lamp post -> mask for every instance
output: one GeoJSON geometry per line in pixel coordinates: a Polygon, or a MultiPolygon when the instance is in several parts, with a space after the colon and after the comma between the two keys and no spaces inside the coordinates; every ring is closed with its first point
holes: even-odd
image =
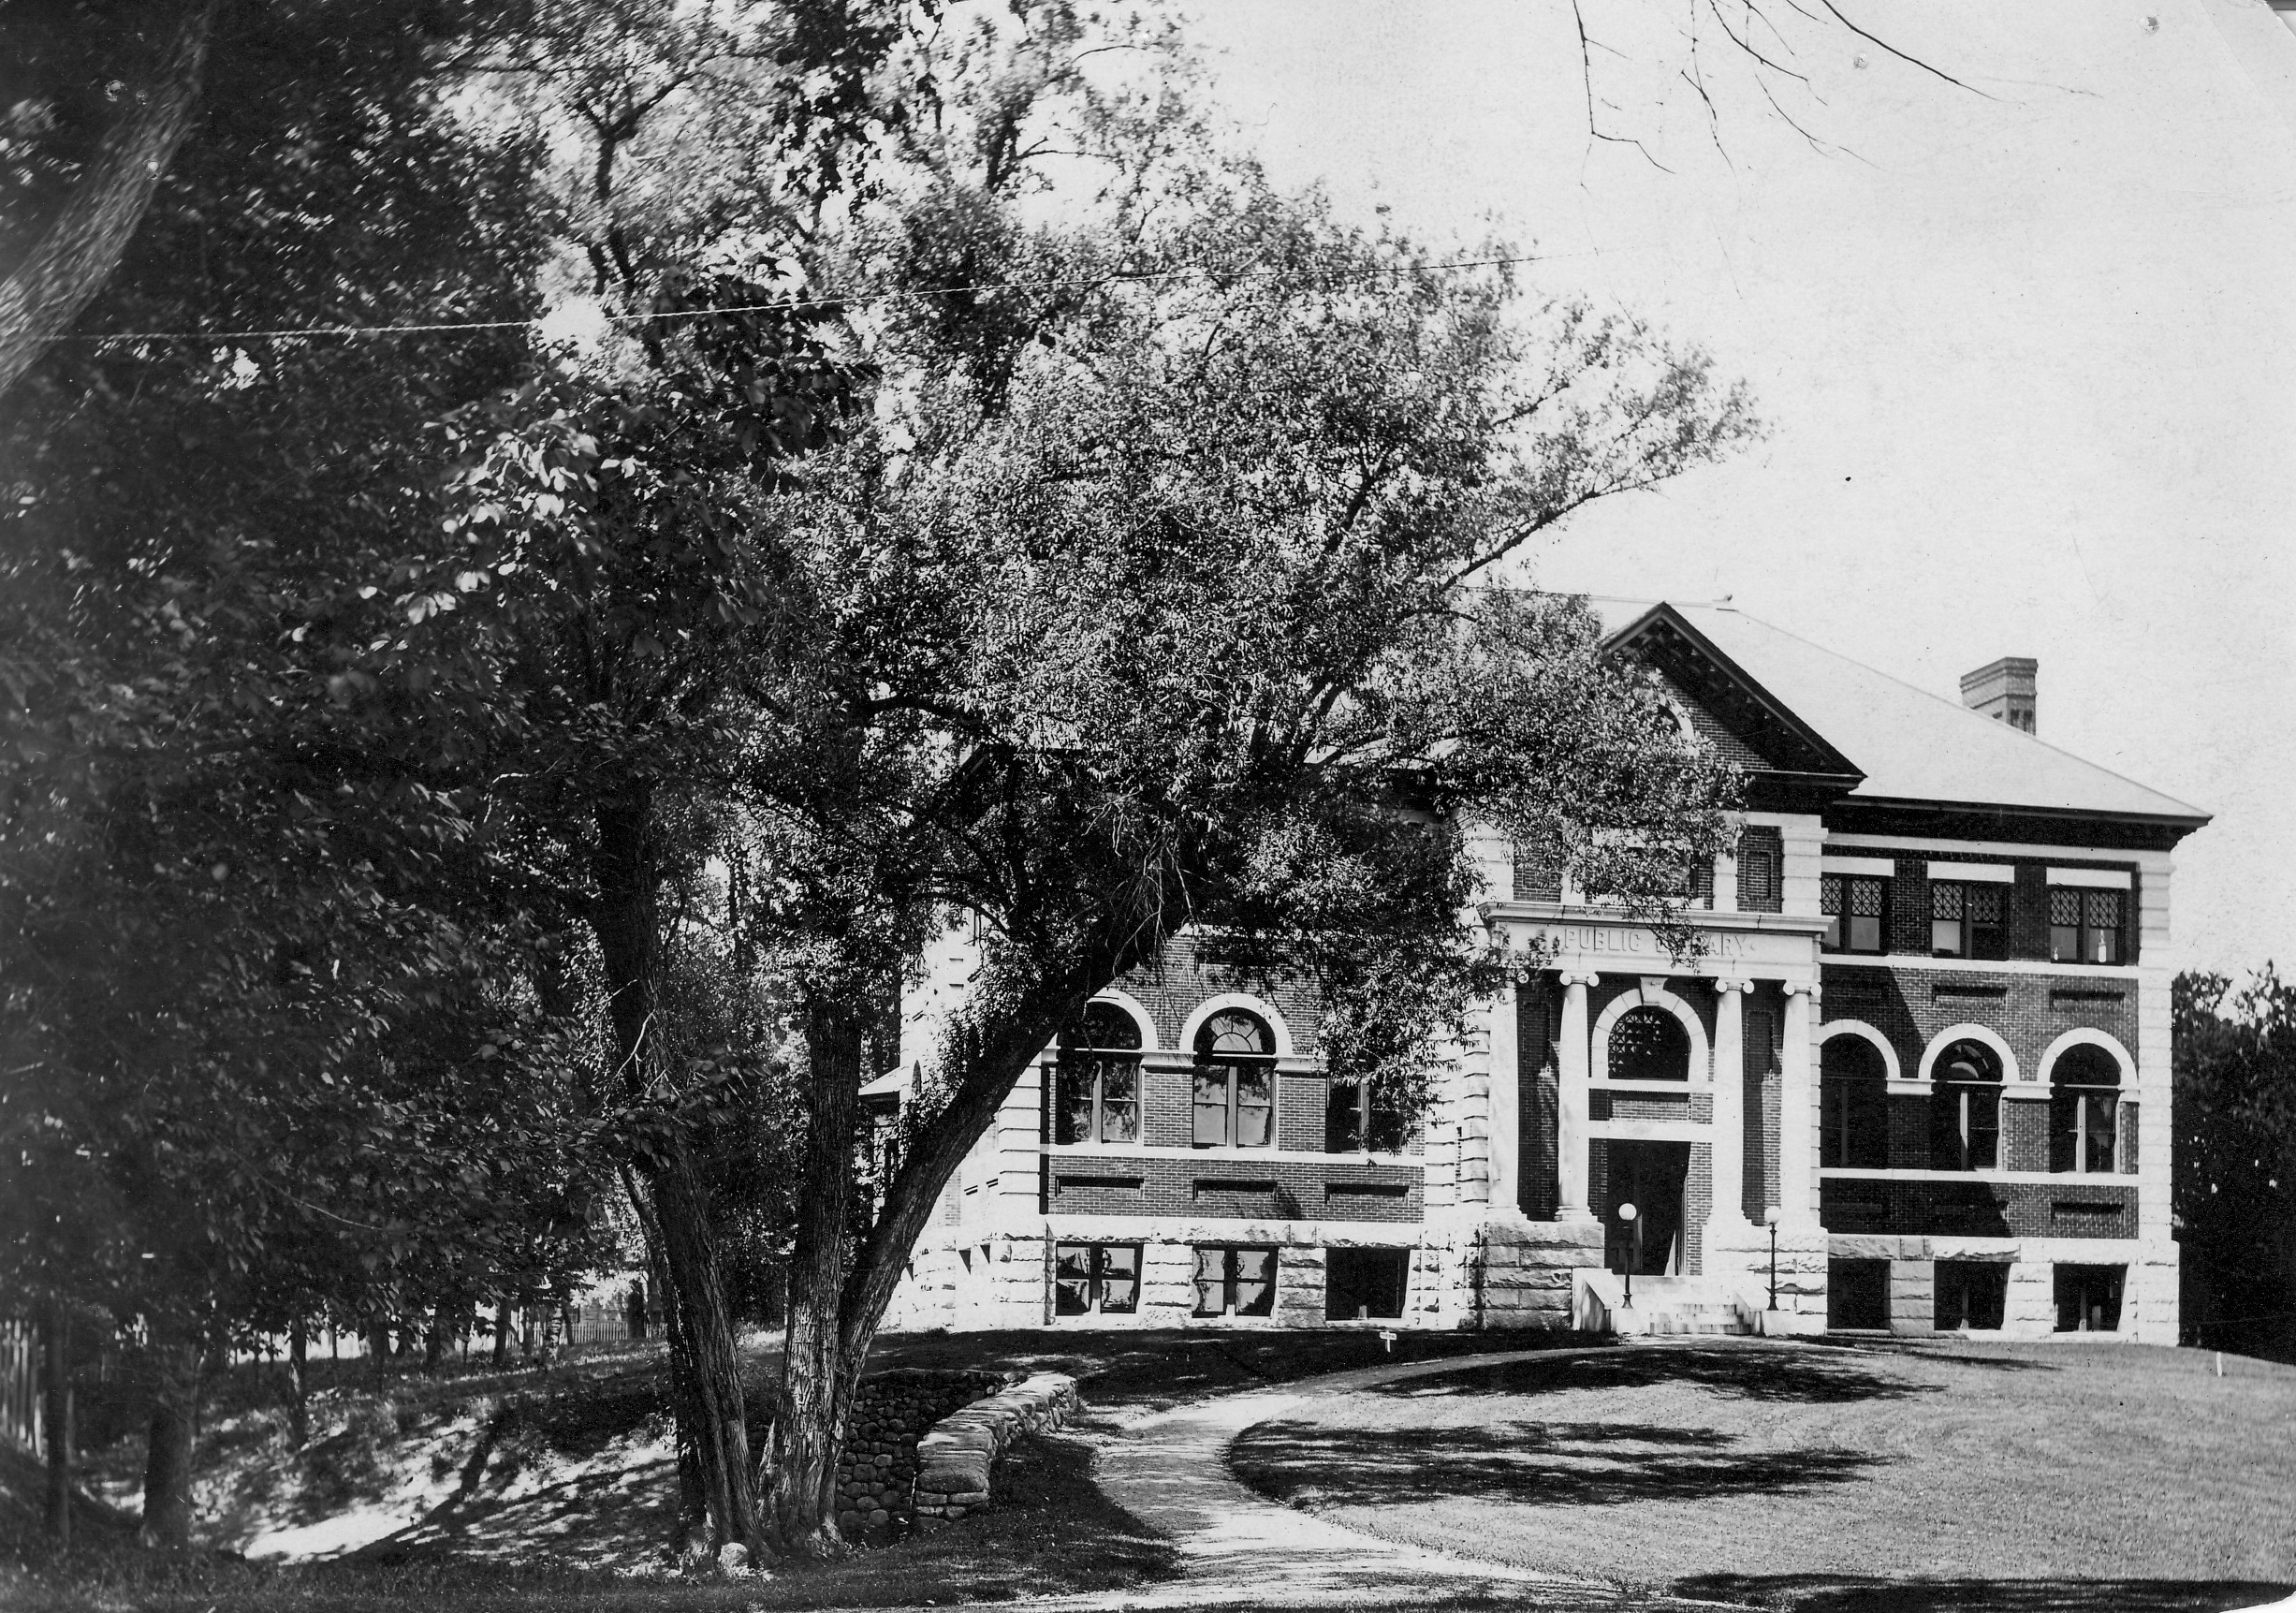
{"type": "Polygon", "coordinates": [[[1636,1206],[1630,1201],[1619,1205],[1617,1215],[1628,1230],[1630,1244],[1627,1268],[1625,1272],[1624,1309],[1633,1310],[1631,1281],[1635,1267],[1639,1264],[1641,1228],[1636,1206]]]}
{"type": "Polygon", "coordinates": [[[1778,1224],[1782,1219],[1782,1210],[1777,1205],[1765,1207],[1763,1218],[1768,1229],[1770,1241],[1768,1311],[1775,1313],[1777,1310],[1777,1244],[1778,1224]]]}

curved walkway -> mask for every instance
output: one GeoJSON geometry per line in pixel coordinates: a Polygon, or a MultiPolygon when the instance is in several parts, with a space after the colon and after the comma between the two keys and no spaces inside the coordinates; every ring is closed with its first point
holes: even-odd
{"type": "Polygon", "coordinates": [[[1102,1446],[1093,1475],[1106,1496],[1175,1542],[1182,1567],[1178,1578],[1126,1590],[1060,1601],[1060,1606],[1141,1609],[1247,1603],[1254,1606],[1307,1606],[1498,1598],[1516,1606],[1616,1606],[1616,1589],[1602,1581],[1555,1576],[1374,1538],[1267,1499],[1234,1477],[1224,1453],[1243,1430],[1286,1413],[1309,1397],[1369,1387],[1410,1377],[1557,1354],[1552,1350],[1503,1352],[1365,1369],[1317,1378],[1298,1390],[1245,1392],[1143,1417],[1102,1446]]]}

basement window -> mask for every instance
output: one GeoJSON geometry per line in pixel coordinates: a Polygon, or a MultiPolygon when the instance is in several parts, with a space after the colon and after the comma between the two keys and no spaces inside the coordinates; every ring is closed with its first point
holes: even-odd
{"type": "Polygon", "coordinates": [[[1196,1302],[1194,1316],[1271,1316],[1278,1262],[1275,1249],[1200,1245],[1194,1250],[1196,1302]]]}
{"type": "Polygon", "coordinates": [[[1090,1243],[1059,1243],[1055,1250],[1054,1307],[1056,1315],[1130,1314],[1137,1311],[1141,1253],[1140,1244],[1090,1243]]]}
{"type": "Polygon", "coordinates": [[[1935,1265],[1933,1327],[1939,1332],[1960,1329],[1998,1330],[2004,1324],[2008,1270],[2006,1262],[1939,1260],[1935,1265]]]}
{"type": "Polygon", "coordinates": [[[1395,1249],[1335,1248],[1326,1251],[1326,1320],[1400,1318],[1403,1312],[1408,1273],[1408,1250],[1395,1249]]]}

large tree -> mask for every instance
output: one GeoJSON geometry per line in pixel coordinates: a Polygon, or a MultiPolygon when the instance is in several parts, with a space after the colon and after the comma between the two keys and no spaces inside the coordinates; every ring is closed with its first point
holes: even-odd
{"type": "Polygon", "coordinates": [[[2187,1328],[2193,1342],[2296,1359],[2296,990],[2268,964],[2237,988],[2224,974],[2184,973],[2172,982],[2175,1100],[2174,1193],[2187,1328]]]}

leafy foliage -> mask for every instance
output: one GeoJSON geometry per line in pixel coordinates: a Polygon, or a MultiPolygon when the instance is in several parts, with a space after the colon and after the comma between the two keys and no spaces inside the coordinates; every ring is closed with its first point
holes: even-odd
{"type": "Polygon", "coordinates": [[[2201,1342],[2296,1359],[2296,990],[2268,964],[2238,988],[2221,974],[2184,973],[2172,983],[2175,1122],[2174,1204],[2180,1230],[2186,1324],[2201,1342]]]}

